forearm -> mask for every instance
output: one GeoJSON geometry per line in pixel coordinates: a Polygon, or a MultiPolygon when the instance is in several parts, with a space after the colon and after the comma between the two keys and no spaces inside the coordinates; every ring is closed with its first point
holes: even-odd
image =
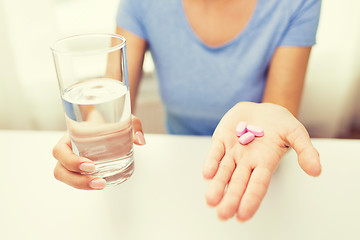
{"type": "Polygon", "coordinates": [[[280,105],[286,108],[296,117],[299,109],[304,83],[308,61],[310,54],[311,48],[289,47],[279,47],[276,51],[271,62],[263,97],[263,102],[268,102],[280,105]]]}

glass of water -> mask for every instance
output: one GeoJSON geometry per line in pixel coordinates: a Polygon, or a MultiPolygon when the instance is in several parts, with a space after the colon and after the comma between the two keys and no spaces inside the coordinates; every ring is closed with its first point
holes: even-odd
{"type": "Polygon", "coordinates": [[[51,48],[54,59],[67,127],[70,137],[73,150],[75,154],[92,160],[96,166],[96,171],[90,175],[98,176],[106,180],[107,186],[119,184],[128,179],[134,171],[133,154],[132,122],[126,57],[126,41],[123,36],[112,34],[83,34],[60,39],[51,48]]]}

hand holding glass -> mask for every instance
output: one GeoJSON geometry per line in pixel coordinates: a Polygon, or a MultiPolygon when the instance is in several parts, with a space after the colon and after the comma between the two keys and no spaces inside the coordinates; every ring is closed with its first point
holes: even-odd
{"type": "Polygon", "coordinates": [[[53,45],[52,49],[65,116],[67,126],[71,141],[73,151],[80,156],[90,159],[96,164],[96,170],[92,175],[98,176],[106,180],[107,186],[119,184],[129,178],[132,174],[134,169],[133,156],[133,144],[131,120],[131,111],[126,59],[126,40],[122,36],[111,34],[86,34],[69,37],[59,40],[53,45]]]}

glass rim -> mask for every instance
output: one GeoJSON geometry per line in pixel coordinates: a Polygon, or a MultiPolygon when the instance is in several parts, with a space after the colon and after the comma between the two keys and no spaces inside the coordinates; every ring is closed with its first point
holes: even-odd
{"type": "Polygon", "coordinates": [[[97,52],[106,53],[112,52],[119,49],[123,48],[126,44],[126,38],[122,36],[117,34],[109,33],[86,33],[84,34],[79,34],[67,36],[59,39],[54,42],[50,47],[53,53],[61,54],[78,55],[84,55],[93,54],[97,52]],[[90,51],[84,52],[75,52],[68,50],[59,50],[56,46],[61,43],[66,41],[71,40],[88,37],[98,37],[98,36],[102,37],[106,37],[115,38],[121,40],[122,42],[114,46],[108,48],[104,50],[96,50],[89,52],[90,51]]]}

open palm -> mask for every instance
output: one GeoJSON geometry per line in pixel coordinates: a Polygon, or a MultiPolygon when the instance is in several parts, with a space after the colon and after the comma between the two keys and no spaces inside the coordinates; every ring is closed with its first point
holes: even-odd
{"type": "Polygon", "coordinates": [[[274,104],[264,103],[259,104],[246,102],[243,102],[238,104],[226,113],[218,125],[212,137],[212,144],[204,165],[203,174],[206,179],[211,179],[206,195],[206,201],[211,206],[217,206],[218,217],[223,220],[229,219],[235,215],[239,221],[244,221],[250,219],[259,207],[262,200],[265,195],[269,185],[272,174],[278,166],[281,159],[290,146],[297,152],[299,165],[306,173],[312,176],[319,176],[321,169],[318,153],[311,143],[310,138],[305,128],[289,111],[284,108],[274,104]],[[247,145],[242,145],[238,142],[238,138],[235,133],[236,126],[240,121],[244,121],[252,125],[263,127],[265,135],[256,139],[247,145]]]}

